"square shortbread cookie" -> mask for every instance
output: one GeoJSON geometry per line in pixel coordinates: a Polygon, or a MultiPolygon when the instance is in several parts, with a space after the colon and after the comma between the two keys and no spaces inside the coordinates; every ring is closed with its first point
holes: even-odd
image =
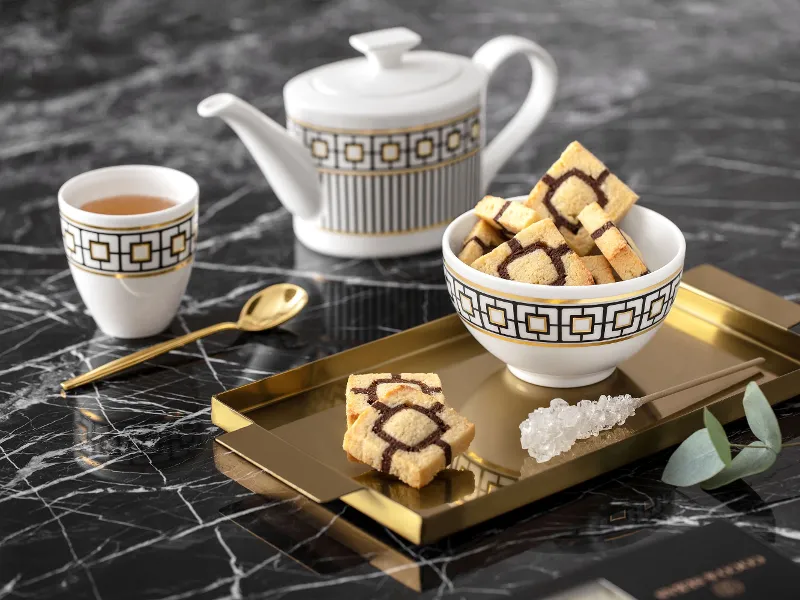
{"type": "Polygon", "coordinates": [[[639,197],[616,176],[610,173],[606,166],[578,142],[572,142],[531,191],[525,204],[536,211],[543,218],[552,218],[569,245],[581,256],[588,254],[594,244],[587,231],[582,228],[577,216],[587,205],[596,202],[607,212],[612,221],[619,222],[639,197]]]}
{"type": "Polygon", "coordinates": [[[419,489],[427,484],[452,461],[453,457],[466,450],[474,437],[475,429],[473,424],[450,408],[411,385],[397,384],[385,391],[382,398],[363,411],[344,436],[343,449],[358,460],[378,470],[395,476],[412,487],[419,489]]]}
{"type": "Polygon", "coordinates": [[[445,403],[439,376],[434,373],[378,373],[376,374],[358,374],[350,375],[346,387],[346,411],[348,428],[354,423],[360,414],[381,397],[389,386],[397,384],[406,384],[414,386],[424,393],[430,395],[434,400],[445,403]]]}
{"type": "Polygon", "coordinates": [[[577,254],[570,249],[550,218],[535,223],[522,231],[513,238],[475,261],[471,266],[479,271],[506,279],[536,284],[553,285],[590,285],[594,283],[592,276],[577,254]]]}
{"type": "Polygon", "coordinates": [[[473,228],[468,234],[457,257],[466,264],[470,264],[505,241],[498,231],[480,218],[473,228]]]}
{"type": "Polygon", "coordinates": [[[610,264],[604,256],[600,255],[593,255],[581,257],[584,264],[591,273],[593,277],[595,284],[600,284],[613,283],[616,281],[610,264]]]}
{"type": "Polygon", "coordinates": [[[492,196],[485,196],[476,206],[474,210],[475,214],[492,227],[501,231],[510,237],[529,226],[540,218],[535,211],[527,207],[521,202],[514,202],[492,196]]]}
{"type": "Polygon", "coordinates": [[[581,211],[578,217],[583,226],[587,230],[597,246],[622,280],[628,280],[649,273],[647,267],[636,251],[630,245],[622,233],[610,218],[597,203],[593,203],[581,211]]]}

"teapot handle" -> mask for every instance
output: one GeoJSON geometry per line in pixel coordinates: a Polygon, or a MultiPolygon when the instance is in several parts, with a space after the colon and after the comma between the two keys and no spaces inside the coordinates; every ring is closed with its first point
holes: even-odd
{"type": "Polygon", "coordinates": [[[489,144],[485,149],[482,161],[482,191],[485,191],[492,180],[503,165],[540,124],[550,107],[555,95],[558,77],[556,65],[550,54],[534,42],[518,36],[503,35],[486,42],[473,56],[472,60],[486,70],[488,77],[506,60],[515,54],[522,54],[528,58],[532,71],[532,81],[527,97],[518,111],[489,144]]]}

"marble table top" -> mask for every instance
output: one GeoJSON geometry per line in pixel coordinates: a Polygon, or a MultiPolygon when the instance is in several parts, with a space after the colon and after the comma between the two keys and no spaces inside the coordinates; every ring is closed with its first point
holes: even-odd
{"type": "MultiPolygon", "coordinates": [[[[11,2],[3,5],[0,27],[0,308],[0,596],[23,598],[404,598],[418,595],[365,562],[338,562],[310,549],[304,566],[232,522],[276,511],[214,468],[210,395],[450,313],[437,252],[401,260],[333,260],[312,253],[294,241],[289,219],[238,139],[220,122],[203,120],[195,113],[196,102],[215,91],[230,90],[282,121],[281,87],[294,73],[349,55],[348,34],[401,24],[420,32],[426,47],[469,55],[494,34],[513,33],[533,38],[553,53],[562,75],[555,107],[541,129],[508,163],[490,189],[503,197],[526,192],[567,143],[579,138],[640,193],[642,204],[668,215],[688,238],[687,267],[710,262],[791,300],[800,301],[800,132],[797,108],[800,97],[800,12],[792,1],[711,3],[679,0],[667,4],[626,0],[532,3],[524,0],[413,2],[340,0],[267,3],[254,0],[149,2],[101,0],[69,3],[11,2]],[[185,170],[201,182],[199,249],[188,291],[173,325],[158,340],[234,317],[251,292],[274,282],[295,281],[311,290],[311,306],[282,330],[257,335],[221,334],[62,399],[57,384],[92,363],[123,355],[148,343],[116,341],[97,330],[74,287],[60,244],[55,193],[65,179],[91,168],[124,163],[157,163],[185,170]]],[[[800,448],[787,448],[770,471],[714,493],[668,487],[659,481],[668,454],[659,454],[434,546],[406,549],[411,561],[429,566],[425,597],[485,598],[534,593],[535,585],[630,548],[717,520],[730,520],[795,560],[800,560],[800,448]]],[[[514,113],[528,84],[523,60],[503,67],[491,83],[488,115],[490,136],[514,113]]],[[[800,435],[800,403],[795,399],[778,410],[787,441],[800,435]]],[[[302,551],[326,536],[324,527],[290,543],[302,551]]],[[[728,428],[743,441],[743,423],[728,428]]]]}

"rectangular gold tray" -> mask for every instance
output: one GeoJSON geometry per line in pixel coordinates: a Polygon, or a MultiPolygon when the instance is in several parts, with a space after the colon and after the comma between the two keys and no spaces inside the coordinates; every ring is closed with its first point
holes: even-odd
{"type": "Polygon", "coordinates": [[[678,443],[702,425],[701,407],[710,406],[723,424],[742,417],[741,394],[748,380],[757,380],[772,404],[788,399],[800,392],[800,336],[789,329],[800,321],[800,306],[706,264],[686,272],[671,313],[652,341],[604,382],[581,388],[557,391],[520,382],[474,340],[455,314],[212,397],[212,421],[227,432],[216,441],[317,503],[339,499],[415,544],[429,543],[678,443]],[[456,458],[451,467],[420,491],[348,460],[340,445],[345,431],[344,390],[347,377],[354,372],[438,372],[449,403],[476,424],[476,436],[469,452],[456,458]],[[760,356],[767,359],[763,366],[658,400],[642,409],[624,425],[578,444],[569,452],[541,465],[520,448],[518,424],[533,410],[559,396],[571,401],[607,394],[629,393],[639,396],[760,356]]]}

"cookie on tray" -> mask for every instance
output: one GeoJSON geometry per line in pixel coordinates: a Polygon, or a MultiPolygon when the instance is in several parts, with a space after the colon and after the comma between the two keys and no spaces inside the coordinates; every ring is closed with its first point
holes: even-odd
{"type": "Polygon", "coordinates": [[[444,397],[439,376],[434,373],[374,373],[372,374],[354,374],[349,377],[346,386],[346,408],[347,422],[348,428],[355,422],[359,415],[382,396],[388,388],[397,384],[407,384],[415,387],[435,400],[444,403],[444,397]]]}
{"type": "Polygon", "coordinates": [[[467,450],[474,437],[475,429],[473,424],[440,401],[411,385],[399,384],[385,391],[382,397],[362,412],[344,436],[343,449],[358,460],[380,471],[397,477],[408,485],[418,489],[424,487],[460,453],[467,450]]]}
{"type": "Polygon", "coordinates": [[[640,256],[631,246],[609,216],[597,203],[592,203],[581,211],[578,218],[598,247],[622,280],[629,280],[650,273],[640,256]]]}
{"type": "Polygon", "coordinates": [[[541,218],[552,218],[569,245],[581,256],[588,254],[594,245],[592,239],[576,217],[587,205],[596,202],[605,210],[613,221],[619,222],[639,197],[630,188],[608,170],[606,166],[577,141],[571,143],[531,191],[525,204],[536,211],[541,218]]]}
{"type": "Polygon", "coordinates": [[[477,204],[474,210],[475,214],[492,227],[501,231],[510,237],[518,233],[539,219],[537,213],[520,202],[513,202],[497,197],[487,195],[477,204]]]}
{"type": "Polygon", "coordinates": [[[600,284],[613,283],[616,281],[610,264],[605,257],[601,254],[597,255],[592,255],[580,257],[584,264],[591,273],[594,280],[595,284],[600,284]]]}
{"type": "Polygon", "coordinates": [[[592,285],[594,281],[591,274],[576,253],[571,250],[551,219],[545,219],[535,223],[522,231],[513,238],[475,261],[471,266],[479,271],[505,279],[529,283],[561,286],[592,285]]]}
{"type": "Polygon", "coordinates": [[[468,234],[457,257],[466,264],[469,265],[477,259],[504,242],[505,240],[496,229],[491,226],[480,218],[473,228],[468,234]]]}

